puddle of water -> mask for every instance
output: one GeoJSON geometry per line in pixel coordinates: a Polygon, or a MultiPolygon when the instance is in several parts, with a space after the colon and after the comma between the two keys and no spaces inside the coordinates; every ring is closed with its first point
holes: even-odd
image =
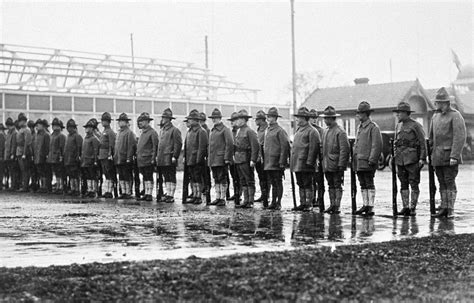
{"type": "MultiPolygon", "coordinates": [[[[427,184],[421,183],[421,194],[417,217],[391,219],[391,204],[390,171],[377,172],[376,185],[378,189],[376,203],[376,216],[372,218],[355,217],[351,215],[349,197],[344,197],[341,215],[320,214],[316,212],[296,213],[289,210],[292,206],[290,193],[285,193],[282,212],[262,210],[259,203],[254,210],[236,210],[230,202],[227,207],[221,208],[192,205],[153,203],[77,199],[43,195],[21,195],[13,193],[0,192],[0,243],[1,251],[0,266],[41,266],[77,263],[184,258],[191,256],[210,257],[239,253],[282,250],[303,247],[331,246],[336,250],[338,245],[368,243],[439,234],[473,233],[474,206],[470,199],[473,195],[472,176],[473,166],[463,166],[459,173],[458,200],[456,207],[456,216],[454,220],[444,220],[432,219],[429,215],[427,184]]],[[[427,180],[426,172],[422,172],[422,180],[427,180]]]]}

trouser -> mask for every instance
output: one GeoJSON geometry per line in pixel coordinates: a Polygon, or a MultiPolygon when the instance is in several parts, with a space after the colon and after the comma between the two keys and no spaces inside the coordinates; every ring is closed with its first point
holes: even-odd
{"type": "Polygon", "coordinates": [[[20,170],[18,162],[15,160],[9,160],[7,161],[7,165],[10,181],[10,188],[15,190],[19,188],[20,184],[20,170]]]}
{"type": "Polygon", "coordinates": [[[26,190],[27,189],[29,188],[29,183],[31,166],[31,162],[29,159],[25,158],[26,159],[21,158],[18,160],[18,164],[20,169],[21,177],[22,189],[26,190]]]}
{"type": "Polygon", "coordinates": [[[56,181],[56,189],[61,189],[61,191],[64,187],[64,184],[66,180],[66,174],[64,165],[61,163],[51,163],[49,164],[51,171],[51,180],[48,182],[52,182],[52,175],[54,174],[56,181]]]}
{"type": "Polygon", "coordinates": [[[52,166],[47,163],[39,163],[35,165],[35,170],[37,173],[36,177],[39,184],[40,188],[44,189],[51,190],[51,184],[52,174],[51,167],[52,166]]]}
{"type": "Polygon", "coordinates": [[[434,167],[435,171],[439,184],[439,189],[440,191],[451,190],[456,191],[457,189],[455,181],[456,178],[458,173],[458,165],[455,165],[451,166],[436,166],[434,167]]]}
{"type": "Polygon", "coordinates": [[[300,189],[311,189],[312,191],[312,172],[295,172],[296,180],[297,184],[300,189]]]}
{"type": "Polygon", "coordinates": [[[119,180],[121,181],[132,182],[133,180],[133,165],[131,164],[118,164],[116,167],[119,176],[119,180]]]}
{"type": "Polygon", "coordinates": [[[320,171],[314,172],[312,178],[313,176],[313,187],[315,194],[317,193],[318,198],[322,198],[324,194],[325,190],[325,186],[324,177],[325,175],[323,171],[322,170],[320,171]]]}
{"type": "Polygon", "coordinates": [[[174,165],[170,165],[172,166],[162,166],[158,167],[158,171],[163,175],[164,182],[167,183],[177,183],[176,176],[176,166],[174,165]]]}
{"type": "Polygon", "coordinates": [[[139,171],[142,176],[144,182],[148,181],[152,181],[153,183],[153,176],[154,170],[153,166],[150,165],[150,166],[139,167],[139,171]]]}
{"type": "Polygon", "coordinates": [[[272,203],[276,202],[281,200],[283,193],[283,181],[284,171],[282,170],[267,170],[265,171],[266,175],[266,179],[268,180],[268,188],[270,193],[270,189],[271,189],[272,195],[272,203]]]}
{"type": "Polygon", "coordinates": [[[242,163],[236,164],[236,166],[238,174],[241,187],[255,187],[255,182],[254,169],[250,167],[250,163],[248,162],[244,162],[246,163],[242,163]]]}
{"type": "Polygon", "coordinates": [[[357,175],[360,185],[361,189],[375,189],[374,180],[375,174],[375,170],[369,170],[367,171],[357,171],[357,175]]]}
{"type": "Polygon", "coordinates": [[[110,193],[110,194],[117,189],[117,184],[118,182],[116,169],[112,160],[106,159],[101,159],[100,162],[102,173],[105,178],[105,193],[110,193]]]}
{"type": "Polygon", "coordinates": [[[239,198],[240,196],[240,182],[236,166],[237,165],[233,164],[230,167],[230,174],[231,176],[234,189],[234,192],[235,198],[239,198]]]}
{"type": "Polygon", "coordinates": [[[30,170],[30,188],[34,191],[36,191],[39,187],[39,179],[41,178],[40,174],[41,172],[41,167],[37,167],[40,166],[44,163],[38,164],[33,162],[35,161],[31,161],[30,170]]]}
{"type": "Polygon", "coordinates": [[[6,170],[6,161],[2,160],[0,160],[0,190],[3,189],[4,185],[4,178],[6,170]]]}
{"type": "Polygon", "coordinates": [[[342,171],[328,172],[330,171],[324,173],[324,174],[328,183],[328,186],[330,190],[335,189],[342,189],[342,186],[344,182],[344,171],[342,171]]]}
{"type": "Polygon", "coordinates": [[[215,184],[223,184],[227,185],[228,184],[227,182],[228,170],[227,166],[215,166],[211,168],[214,181],[215,184]]]}
{"type": "Polygon", "coordinates": [[[418,163],[414,163],[412,164],[401,166],[402,165],[397,165],[397,175],[399,179],[401,184],[400,189],[403,190],[409,189],[409,186],[411,186],[411,189],[417,191],[419,190],[420,176],[420,168],[418,163]]]}
{"type": "Polygon", "coordinates": [[[257,162],[255,167],[259,180],[259,184],[261,192],[262,197],[264,198],[268,198],[268,192],[269,186],[265,171],[264,170],[264,163],[262,162],[257,162]]]}

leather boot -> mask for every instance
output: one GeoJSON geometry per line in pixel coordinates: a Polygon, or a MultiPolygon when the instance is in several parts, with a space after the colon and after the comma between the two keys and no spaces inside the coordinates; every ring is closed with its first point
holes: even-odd
{"type": "Polygon", "coordinates": [[[408,215],[410,211],[409,204],[410,193],[409,189],[402,189],[400,191],[403,207],[401,211],[397,213],[397,215],[404,216],[408,215]]]}
{"type": "Polygon", "coordinates": [[[244,205],[248,204],[248,188],[247,186],[243,186],[242,188],[241,186],[241,190],[243,195],[243,199],[242,204],[236,205],[235,204],[235,208],[243,208],[244,206],[244,205]]]}
{"type": "Polygon", "coordinates": [[[215,184],[215,187],[216,199],[212,201],[209,205],[217,205],[217,204],[221,198],[221,184],[215,184]]]}
{"type": "Polygon", "coordinates": [[[449,190],[447,191],[448,195],[448,209],[447,218],[453,218],[454,216],[454,206],[457,194],[457,191],[455,190],[449,190]]]}
{"type": "Polygon", "coordinates": [[[194,200],[193,204],[197,205],[202,204],[203,200],[203,196],[205,196],[205,194],[203,192],[203,184],[199,183],[196,183],[195,186],[195,190],[196,196],[194,200]]]}
{"type": "Polygon", "coordinates": [[[417,205],[420,192],[419,190],[412,190],[411,194],[410,209],[409,216],[416,216],[416,207],[417,205]]]}
{"type": "Polygon", "coordinates": [[[304,211],[311,211],[313,207],[314,193],[313,189],[305,189],[305,198],[306,196],[305,206],[303,210],[304,211]]]}
{"type": "Polygon", "coordinates": [[[343,192],[343,190],[339,188],[335,190],[335,207],[332,213],[333,214],[339,214],[340,212],[340,208],[343,192]]]}
{"type": "Polygon", "coordinates": [[[433,217],[438,218],[444,217],[447,217],[448,211],[448,191],[446,190],[441,190],[440,192],[441,200],[440,207],[438,213],[437,213],[431,216],[433,217]]]}
{"type": "Polygon", "coordinates": [[[295,211],[299,211],[304,210],[306,201],[306,194],[305,189],[301,188],[299,188],[299,205],[296,207],[292,209],[295,211]]]}
{"type": "Polygon", "coordinates": [[[368,207],[365,215],[368,216],[373,216],[375,213],[373,211],[375,201],[375,197],[376,191],[375,189],[369,189],[368,192],[368,207]]]}
{"type": "Polygon", "coordinates": [[[250,186],[248,187],[247,188],[248,202],[243,204],[242,207],[243,208],[253,208],[254,200],[255,191],[255,187],[254,186],[250,186]]]}
{"type": "Polygon", "coordinates": [[[330,202],[330,206],[324,211],[324,213],[328,213],[330,214],[334,211],[335,207],[335,202],[336,194],[335,189],[331,188],[328,190],[330,202]]]}
{"type": "Polygon", "coordinates": [[[361,215],[367,212],[368,206],[368,189],[361,189],[361,194],[363,202],[363,206],[358,210],[354,213],[357,215],[361,215]]]}

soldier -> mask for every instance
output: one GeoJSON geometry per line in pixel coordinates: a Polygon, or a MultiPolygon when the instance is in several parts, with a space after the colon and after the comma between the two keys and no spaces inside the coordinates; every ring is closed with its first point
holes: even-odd
{"type": "Polygon", "coordinates": [[[462,161],[462,151],[466,138],[466,129],[464,120],[460,113],[450,106],[450,97],[444,86],[438,90],[434,101],[436,105],[437,109],[432,119],[429,131],[430,147],[432,151],[431,160],[439,183],[439,187],[441,198],[441,204],[439,212],[433,216],[438,218],[445,217],[452,218],[454,215],[454,208],[457,192],[455,180],[458,173],[458,168],[462,161]]]}
{"type": "Polygon", "coordinates": [[[318,125],[317,120],[319,116],[316,109],[311,109],[310,112],[311,117],[310,118],[310,124],[317,130],[319,134],[321,139],[319,153],[317,160],[315,172],[313,178],[313,185],[314,189],[313,198],[314,196],[313,202],[313,206],[321,208],[324,204],[324,196],[325,190],[324,177],[324,173],[322,167],[322,152],[323,148],[322,145],[323,141],[322,141],[324,129],[318,125]]]}
{"type": "Polygon", "coordinates": [[[232,134],[229,128],[222,123],[222,115],[219,109],[215,108],[210,117],[214,125],[211,131],[209,141],[208,164],[211,169],[215,184],[216,198],[215,200],[211,202],[211,205],[224,206],[226,202],[225,195],[228,185],[227,177],[228,175],[228,165],[231,163],[233,155],[233,141],[232,134]]]}
{"type": "MultiPolygon", "coordinates": [[[[53,174],[55,175],[56,182],[56,186],[52,193],[63,193],[64,189],[65,168],[64,167],[64,153],[65,149],[66,137],[62,132],[64,128],[63,122],[58,119],[59,118],[54,118],[51,124],[52,126],[53,132],[51,135],[50,141],[49,154],[47,159],[47,163],[49,163],[53,174]]],[[[51,180],[47,181],[51,183],[51,180]]]]}
{"type": "Polygon", "coordinates": [[[313,197],[314,191],[313,189],[312,178],[314,174],[316,161],[319,153],[320,143],[321,140],[318,131],[310,125],[309,120],[311,116],[309,110],[305,107],[300,107],[295,115],[296,119],[296,123],[298,127],[295,134],[291,151],[290,166],[291,172],[295,173],[297,184],[299,188],[300,205],[295,208],[295,210],[308,211],[312,209],[313,197]]]}
{"type": "Polygon", "coordinates": [[[235,207],[248,208],[252,208],[254,203],[255,187],[254,167],[258,157],[259,151],[259,146],[256,132],[251,129],[247,124],[250,117],[245,109],[241,109],[238,113],[236,122],[237,130],[234,142],[234,159],[239,177],[244,199],[243,204],[235,207]]]}
{"type": "Polygon", "coordinates": [[[255,168],[259,179],[259,183],[261,194],[259,198],[254,201],[256,202],[262,202],[264,208],[268,207],[268,180],[267,180],[264,168],[264,142],[265,134],[268,124],[266,121],[266,115],[263,110],[259,110],[256,114],[255,121],[256,126],[257,124],[257,138],[259,142],[259,154],[255,168]]]}
{"type": "Polygon", "coordinates": [[[206,158],[208,142],[208,136],[205,130],[200,125],[201,116],[197,110],[192,110],[186,118],[186,122],[188,123],[189,127],[186,137],[185,143],[184,160],[188,170],[188,174],[190,177],[190,181],[192,192],[192,196],[183,202],[185,203],[202,204],[202,194],[204,186],[204,171],[206,164],[206,158]]]}
{"type": "Polygon", "coordinates": [[[397,166],[397,174],[401,184],[400,192],[403,204],[403,208],[397,215],[411,216],[415,216],[419,195],[420,171],[424,164],[426,159],[426,153],[425,134],[422,125],[410,117],[412,112],[410,105],[406,102],[400,102],[395,110],[392,111],[396,113],[398,122],[395,128],[395,138],[394,143],[395,153],[395,163],[397,166]],[[409,184],[411,187],[411,201],[410,196],[409,184]]]}
{"type": "MultiPolygon", "coordinates": [[[[203,173],[204,186],[203,190],[203,194],[206,200],[206,204],[209,205],[211,201],[210,195],[211,183],[211,173],[209,167],[205,165],[203,173]]],[[[200,116],[200,124],[202,128],[206,131],[208,137],[208,141],[209,143],[210,130],[207,125],[206,123],[207,117],[205,113],[201,111],[200,116]]],[[[206,149],[206,164],[208,160],[207,148],[206,149]]]]}
{"type": "Polygon", "coordinates": [[[27,125],[27,117],[21,112],[18,116],[18,124],[19,130],[16,135],[16,141],[17,145],[16,156],[18,160],[18,164],[20,168],[22,186],[19,192],[29,192],[30,169],[32,152],[31,154],[32,146],[31,148],[32,140],[31,132],[27,125]]]}
{"type": "Polygon", "coordinates": [[[176,179],[176,169],[182,146],[182,139],[180,130],[173,125],[171,121],[174,119],[171,109],[168,108],[163,111],[161,118],[161,128],[159,133],[158,150],[156,161],[158,167],[158,171],[162,173],[164,178],[166,193],[159,202],[173,203],[177,180],[176,179]]]}
{"type": "Polygon", "coordinates": [[[50,126],[47,120],[38,119],[35,124],[37,129],[35,136],[33,149],[34,151],[34,165],[38,174],[39,182],[39,192],[46,193],[51,190],[49,181],[50,179],[50,167],[47,163],[47,158],[49,153],[50,141],[50,134],[45,129],[50,126]]]}
{"type": "Polygon", "coordinates": [[[4,178],[6,169],[5,152],[5,143],[6,139],[5,130],[6,129],[3,123],[0,123],[0,191],[3,190],[4,186],[4,178]]]}
{"type": "Polygon", "coordinates": [[[105,178],[105,192],[103,195],[104,198],[114,198],[112,193],[116,191],[117,181],[116,171],[113,160],[114,154],[114,149],[116,136],[115,132],[111,128],[111,115],[107,112],[103,112],[101,119],[101,123],[104,129],[100,137],[99,153],[98,160],[99,160],[102,172],[105,178]]]}
{"type": "Polygon", "coordinates": [[[19,169],[16,154],[17,145],[16,140],[17,130],[14,122],[12,118],[8,117],[5,123],[8,129],[8,132],[6,136],[4,157],[8,171],[9,177],[10,179],[9,190],[13,191],[18,189],[20,185],[19,179],[20,179],[19,169]]]}
{"type": "MultiPolygon", "coordinates": [[[[230,167],[230,174],[232,178],[234,192],[233,196],[232,196],[225,200],[230,201],[234,200],[235,205],[239,205],[240,203],[240,198],[241,194],[240,183],[237,170],[234,161],[232,161],[230,167]]],[[[229,121],[230,121],[231,126],[231,130],[233,138],[233,141],[235,141],[235,136],[237,132],[238,129],[235,123],[238,115],[237,112],[233,112],[228,120],[229,121]]]]}
{"type": "Polygon", "coordinates": [[[35,145],[36,135],[37,133],[36,128],[38,120],[42,121],[39,119],[35,122],[33,120],[29,120],[28,119],[27,126],[31,133],[32,142],[31,143],[31,149],[29,154],[31,155],[30,162],[30,185],[29,187],[30,191],[35,192],[38,190],[39,182],[39,173],[36,166],[34,162],[35,161],[34,157],[35,153],[35,145]]]}
{"type": "Polygon", "coordinates": [[[130,120],[126,114],[122,113],[117,120],[119,125],[119,131],[115,142],[114,155],[114,161],[119,177],[120,186],[122,190],[122,194],[119,199],[132,199],[132,191],[133,169],[136,146],[136,137],[132,130],[130,130],[129,125],[130,120]]]}
{"type": "Polygon", "coordinates": [[[81,163],[81,167],[83,170],[83,177],[86,181],[87,191],[87,197],[92,198],[96,198],[98,189],[97,186],[98,166],[98,162],[99,148],[100,142],[95,133],[94,128],[96,127],[95,121],[89,120],[84,126],[86,135],[85,135],[82,146],[81,163]]]}
{"type": "MultiPolygon", "coordinates": [[[[66,139],[64,150],[64,165],[66,174],[69,180],[70,188],[68,194],[76,196],[80,195],[80,179],[81,163],[81,159],[83,140],[82,136],[77,133],[77,125],[74,119],[69,119],[66,124],[66,128],[68,132],[66,139]]],[[[56,193],[62,193],[59,189],[56,193]]]]}
{"type": "Polygon", "coordinates": [[[350,148],[346,132],[344,130],[336,121],[336,117],[340,116],[332,106],[328,106],[320,117],[323,117],[327,127],[323,134],[322,145],[323,150],[322,155],[322,166],[324,174],[328,183],[329,190],[330,206],[323,212],[331,214],[340,214],[340,205],[343,193],[344,171],[346,170],[350,152],[350,148]]]}
{"type": "Polygon", "coordinates": [[[264,168],[269,185],[268,190],[272,189],[272,201],[268,209],[278,210],[281,209],[281,201],[283,193],[283,181],[284,172],[287,162],[290,150],[290,145],[288,136],[285,130],[279,126],[277,121],[280,116],[278,112],[277,108],[273,107],[268,110],[267,116],[268,126],[265,132],[264,143],[264,168]]]}
{"type": "Polygon", "coordinates": [[[152,196],[154,187],[153,177],[157,154],[158,146],[158,135],[154,128],[150,127],[150,121],[153,120],[148,113],[143,112],[137,120],[139,127],[142,131],[139,138],[137,148],[137,164],[139,171],[143,178],[145,192],[144,196],[137,199],[138,200],[151,201],[153,200],[152,196]]]}
{"type": "MultiPolygon", "coordinates": [[[[102,169],[100,164],[98,160],[98,165],[95,170],[97,174],[98,175],[94,178],[95,182],[94,186],[96,189],[97,194],[100,198],[102,195],[102,187],[103,183],[102,174],[102,169]]],[[[96,118],[92,118],[88,121],[90,121],[93,128],[93,134],[99,141],[100,142],[102,134],[101,133],[98,128],[99,123],[97,119],[96,118]]]]}
{"type": "Polygon", "coordinates": [[[382,149],[382,138],[378,125],[371,120],[370,115],[373,111],[368,102],[362,101],[359,105],[356,114],[360,122],[354,147],[353,155],[354,159],[353,164],[359,180],[364,205],[355,213],[359,215],[363,214],[369,216],[373,216],[374,214],[373,210],[376,190],[375,191],[374,178],[378,162],[382,149]]]}

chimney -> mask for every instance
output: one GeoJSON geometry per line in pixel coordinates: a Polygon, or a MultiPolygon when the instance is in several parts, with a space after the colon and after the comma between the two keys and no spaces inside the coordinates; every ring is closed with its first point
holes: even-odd
{"type": "Polygon", "coordinates": [[[367,85],[369,81],[369,78],[363,77],[365,78],[358,78],[354,79],[355,86],[356,85],[361,85],[365,84],[367,85]]]}

